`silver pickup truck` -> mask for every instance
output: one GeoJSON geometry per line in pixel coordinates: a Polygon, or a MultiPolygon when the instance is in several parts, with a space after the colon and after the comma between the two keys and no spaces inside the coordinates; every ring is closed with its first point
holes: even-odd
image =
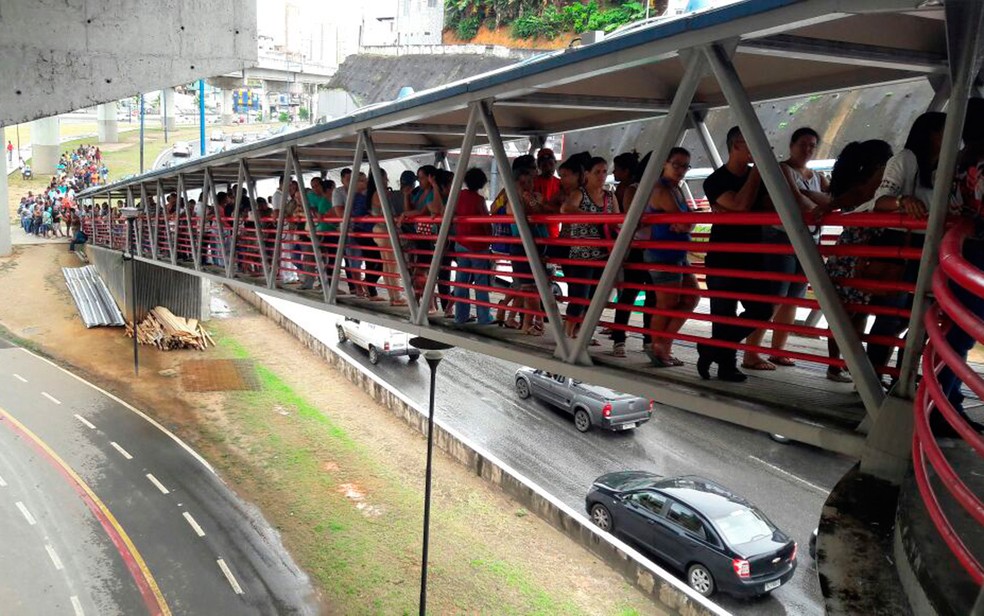
{"type": "Polygon", "coordinates": [[[516,371],[515,384],[517,394],[524,399],[535,397],[560,408],[573,415],[575,427],[582,432],[587,432],[592,426],[618,431],[636,428],[650,419],[654,409],[654,402],[633,395],[617,392],[607,388],[588,384],[560,375],[525,367],[516,371]]]}

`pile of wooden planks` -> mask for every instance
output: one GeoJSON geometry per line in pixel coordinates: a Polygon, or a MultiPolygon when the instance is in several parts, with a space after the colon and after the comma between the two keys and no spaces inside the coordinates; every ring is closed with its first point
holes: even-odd
{"type": "MultiPolygon", "coordinates": [[[[215,346],[215,342],[197,320],[178,317],[165,307],[158,306],[153,308],[144,320],[137,325],[137,339],[139,343],[146,345],[152,345],[164,351],[175,349],[195,349],[203,351],[209,346],[215,346]]],[[[127,337],[133,337],[133,332],[132,324],[127,323],[126,328],[127,337]]]]}

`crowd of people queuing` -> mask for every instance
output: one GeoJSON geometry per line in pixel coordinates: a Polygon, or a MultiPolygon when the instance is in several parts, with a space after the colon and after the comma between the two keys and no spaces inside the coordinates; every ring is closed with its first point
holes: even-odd
{"type": "Polygon", "coordinates": [[[77,204],[75,196],[80,191],[107,182],[108,171],[99,148],[92,145],[81,145],[74,150],[65,152],[60,156],[55,172],[45,189],[36,193],[32,191],[20,199],[17,212],[23,229],[26,233],[39,237],[48,238],[71,237],[70,250],[78,243],[84,243],[87,239],[82,229],[81,220],[86,214],[77,204]]]}
{"type": "MultiPolygon", "coordinates": [[[[660,214],[692,213],[694,205],[682,188],[691,164],[691,154],[676,146],[662,162],[630,152],[616,156],[611,167],[616,184],[610,187],[608,161],[584,151],[559,163],[549,147],[512,160],[511,178],[515,191],[503,189],[486,200],[487,175],[479,168],[466,169],[457,202],[451,238],[437,275],[437,287],[427,311],[462,324],[472,322],[515,329],[532,336],[544,335],[543,313],[533,268],[538,261],[545,276],[567,283],[564,334],[569,337],[591,336],[590,345],[600,345],[592,332],[581,331],[581,321],[609,257],[611,242],[619,233],[632,232],[634,241],[621,270],[613,326],[608,331],[613,356],[626,356],[626,325],[642,294],[643,316],[643,350],[656,368],[683,366],[673,352],[674,340],[703,295],[689,260],[693,223],[658,223],[660,214]],[[631,231],[609,222],[593,222],[594,215],[619,214],[636,196],[643,173],[649,164],[661,164],[659,179],[646,200],[644,222],[631,231]],[[548,214],[527,225],[535,241],[550,238],[564,241],[537,243],[540,259],[529,259],[515,219],[548,214]],[[495,277],[512,281],[497,304],[489,300],[495,277]]],[[[274,195],[256,200],[256,218],[246,188],[217,193],[216,201],[227,220],[235,216],[235,194],[242,194],[240,231],[255,236],[257,223],[270,240],[282,229],[281,276],[307,290],[320,284],[312,236],[320,237],[325,273],[333,272],[340,223],[349,202],[353,219],[340,265],[350,294],[396,306],[406,305],[405,291],[422,298],[441,219],[455,175],[426,164],[415,172],[405,170],[394,189],[383,171],[381,184],[357,170],[343,169],[338,184],[324,176],[311,178],[304,194],[309,213],[304,213],[299,182],[282,178],[274,195]],[[394,221],[413,282],[404,290],[383,216],[394,221]]],[[[746,370],[770,371],[796,364],[784,351],[798,302],[808,292],[806,282],[788,282],[803,271],[795,255],[753,249],[756,244],[791,244],[783,225],[730,224],[717,218],[711,228],[704,263],[712,322],[710,340],[697,346],[699,376],[732,382],[746,381],[746,370]],[[722,276],[724,270],[779,273],[787,276],[722,276]],[[715,243],[746,245],[744,251],[716,250],[715,243]],[[760,353],[767,328],[773,330],[768,353],[760,353]],[[747,347],[739,363],[738,347],[747,347]]],[[[819,244],[822,216],[832,212],[894,212],[917,219],[927,218],[946,115],[927,112],[916,119],[901,150],[896,152],[883,140],[852,142],[842,148],[829,177],[809,168],[821,140],[817,131],[804,126],[793,133],[780,166],[802,218],[819,244]]],[[[866,305],[911,308],[912,294],[880,291],[851,283],[852,279],[915,283],[918,260],[830,256],[825,264],[859,334],[867,330],[866,305]]],[[[727,161],[704,180],[702,188],[713,213],[723,215],[777,211],[739,127],[732,128],[726,135],[727,161]]],[[[967,118],[959,170],[950,202],[951,214],[972,218],[978,227],[965,252],[973,264],[984,269],[984,228],[981,205],[984,195],[984,100],[973,99],[967,118]]],[[[922,248],[924,232],[916,230],[845,226],[836,244],[922,248]]],[[[908,319],[879,310],[869,330],[874,337],[900,337],[908,319]]],[[[87,149],[71,154],[71,173],[60,175],[54,193],[66,182],[86,182],[87,149]]],[[[212,232],[225,240],[224,252],[214,240],[202,250],[205,261],[220,266],[232,247],[229,236],[212,232]]],[[[895,347],[871,341],[866,350],[874,366],[886,366],[895,347]]],[[[940,378],[956,409],[961,410],[960,381],[946,370],[940,378]]],[[[966,358],[974,338],[954,326],[949,335],[952,346],[966,358]]],[[[954,290],[978,315],[984,314],[983,300],[962,289],[954,290]]],[[[852,377],[836,363],[826,371],[828,380],[849,383],[852,377]]],[[[165,211],[185,211],[184,201],[171,193],[165,211]]],[[[207,215],[201,200],[187,205],[196,216],[207,215]]],[[[829,339],[829,358],[840,358],[836,341],[829,339]]]]}

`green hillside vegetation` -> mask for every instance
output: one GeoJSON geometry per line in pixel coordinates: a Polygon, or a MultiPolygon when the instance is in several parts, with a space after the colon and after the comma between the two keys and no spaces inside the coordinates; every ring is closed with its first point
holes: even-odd
{"type": "MultiPolygon", "coordinates": [[[[517,39],[554,38],[566,33],[577,33],[593,30],[612,31],[620,26],[644,18],[646,13],[646,0],[591,0],[587,2],[554,0],[448,0],[445,4],[445,24],[460,40],[472,40],[483,26],[491,30],[509,27],[512,37],[517,39]]],[[[663,8],[664,1],[651,2],[651,15],[659,15],[663,8]]]]}

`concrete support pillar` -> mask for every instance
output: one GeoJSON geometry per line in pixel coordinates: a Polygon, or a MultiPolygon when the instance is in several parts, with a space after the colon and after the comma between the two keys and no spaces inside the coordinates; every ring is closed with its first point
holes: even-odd
{"type": "Polygon", "coordinates": [[[103,143],[119,143],[119,134],[117,116],[117,101],[97,105],[98,142],[103,143]]]}
{"type": "MultiPolygon", "coordinates": [[[[0,219],[0,257],[8,256],[12,253],[11,236],[11,227],[9,213],[5,213],[0,219]]],[[[4,212],[6,212],[6,205],[8,202],[8,192],[7,171],[8,167],[6,150],[0,157],[0,204],[4,204],[4,212]]]]}
{"type": "Polygon", "coordinates": [[[32,141],[32,170],[35,175],[50,175],[54,173],[60,154],[60,122],[58,116],[47,117],[32,121],[31,137],[32,141]]]}
{"type": "Polygon", "coordinates": [[[222,125],[227,125],[232,123],[233,119],[233,91],[228,89],[222,89],[222,99],[220,115],[220,121],[222,125]]]}
{"type": "Polygon", "coordinates": [[[162,127],[169,131],[174,131],[176,127],[176,111],[174,103],[175,97],[175,92],[173,88],[166,88],[161,91],[161,117],[162,127]],[[166,105],[166,119],[163,115],[166,105]]]}
{"type": "Polygon", "coordinates": [[[263,90],[260,96],[260,104],[263,121],[268,123],[271,119],[270,114],[271,114],[271,110],[269,98],[269,90],[267,82],[263,82],[263,90]]]}

